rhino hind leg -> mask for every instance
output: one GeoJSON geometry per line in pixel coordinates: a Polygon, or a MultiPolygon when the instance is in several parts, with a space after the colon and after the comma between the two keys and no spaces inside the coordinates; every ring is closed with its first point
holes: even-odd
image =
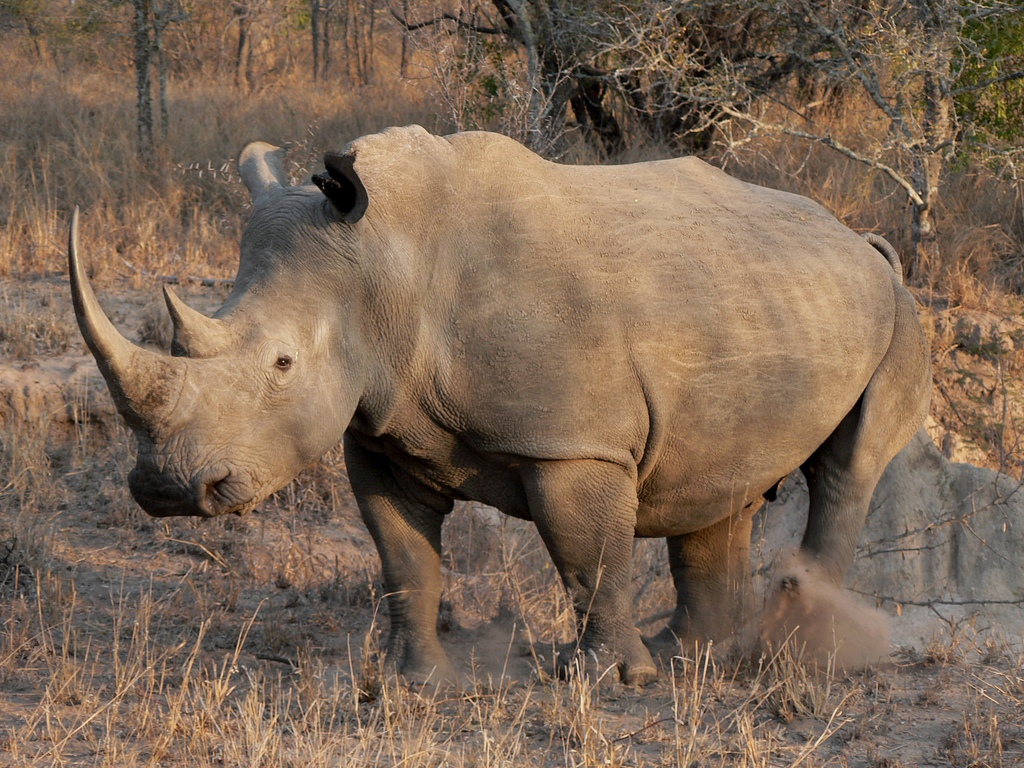
{"type": "Polygon", "coordinates": [[[399,482],[389,461],[384,457],[365,450],[345,435],[345,457],[353,489],[363,518],[375,542],[380,556],[390,620],[390,631],[385,660],[412,685],[433,685],[456,682],[455,671],[440,644],[437,634],[437,618],[442,589],[441,568],[441,529],[445,514],[452,510],[452,502],[425,491],[422,496],[410,493],[408,484],[399,482]]]}
{"type": "Polygon", "coordinates": [[[657,669],[634,623],[631,593],[632,563],[632,545],[636,522],[637,501],[634,478],[622,467],[604,461],[580,460],[542,462],[525,469],[523,477],[532,516],[574,605],[578,632],[577,642],[559,654],[558,672],[564,676],[581,660],[587,670],[599,675],[616,666],[621,680],[628,685],[643,685],[657,677],[657,669]]]}
{"type": "Polygon", "coordinates": [[[749,559],[750,540],[753,514],[757,509],[752,505],[706,528],[687,534],[667,538],[669,563],[677,595],[677,605],[668,625],[647,643],[654,649],[677,654],[681,645],[703,644],[709,641],[743,649],[749,644],[753,634],[750,622],[752,599],[749,559]]]}
{"type": "Polygon", "coordinates": [[[809,488],[810,504],[807,525],[800,548],[801,554],[817,564],[834,584],[841,584],[853,560],[857,543],[876,484],[890,461],[918,430],[927,413],[931,387],[930,356],[928,345],[917,319],[913,299],[905,291],[896,294],[897,309],[894,333],[888,350],[858,402],[828,439],[821,445],[802,467],[809,488]]]}

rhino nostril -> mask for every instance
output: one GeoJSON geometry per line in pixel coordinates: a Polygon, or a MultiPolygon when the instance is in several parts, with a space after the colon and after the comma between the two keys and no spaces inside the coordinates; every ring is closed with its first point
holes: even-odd
{"type": "Polygon", "coordinates": [[[195,484],[196,496],[196,505],[203,514],[210,516],[218,514],[231,504],[225,492],[228,488],[228,481],[231,475],[230,469],[218,466],[211,469],[198,479],[195,484]]]}

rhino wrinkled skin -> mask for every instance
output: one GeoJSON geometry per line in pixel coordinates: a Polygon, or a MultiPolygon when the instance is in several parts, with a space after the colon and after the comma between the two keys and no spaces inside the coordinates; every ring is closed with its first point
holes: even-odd
{"type": "Polygon", "coordinates": [[[615,665],[627,683],[644,683],[657,675],[651,655],[633,622],[630,586],[633,537],[666,537],[679,602],[668,627],[655,641],[727,639],[742,625],[747,607],[751,518],[766,493],[797,467],[807,476],[812,501],[801,550],[838,584],[849,567],[873,489],[886,464],[913,435],[926,414],[931,384],[928,347],[892,249],[878,237],[868,243],[809,199],[744,183],[694,158],[602,167],[556,165],[502,136],[473,132],[438,138],[412,126],[363,137],[324,159],[328,171],[305,184],[289,187],[278,148],[258,142],[243,150],[239,168],[253,199],[233,291],[211,319],[165,291],[176,333],[170,357],[136,347],[119,334],[101,311],[77,255],[77,216],[73,222],[69,256],[76,315],[120,411],[138,437],[138,460],[129,482],[138,503],[152,515],[244,514],[343,438],[351,485],[381,558],[391,620],[388,659],[411,681],[450,677],[454,672],[437,638],[442,524],[455,499],[474,499],[536,524],[574,602],[586,655],[615,665]]]}

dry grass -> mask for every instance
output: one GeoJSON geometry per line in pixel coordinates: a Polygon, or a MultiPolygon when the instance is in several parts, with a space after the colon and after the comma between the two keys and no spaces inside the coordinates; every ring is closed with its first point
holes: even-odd
{"type": "Polygon", "coordinates": [[[258,93],[242,95],[224,80],[201,79],[171,84],[169,104],[171,119],[168,136],[152,164],[146,164],[134,149],[134,90],[125,73],[86,68],[69,78],[15,49],[0,52],[0,190],[0,278],[64,274],[68,213],[77,203],[88,216],[82,235],[100,282],[118,277],[200,274],[231,278],[247,201],[232,172],[235,156],[248,141],[259,139],[293,147],[291,173],[298,179],[308,177],[317,158],[356,137],[396,123],[418,122],[436,128],[438,121],[419,87],[395,78],[362,88],[314,88],[298,74],[258,93]]]}
{"type": "MultiPolygon", "coordinates": [[[[940,189],[940,209],[937,217],[939,258],[927,274],[916,276],[917,286],[932,295],[939,295],[960,307],[987,308],[1007,291],[1020,294],[1023,287],[1020,268],[1024,257],[1024,180],[1013,181],[998,178],[990,169],[969,165],[947,168],[940,189]]],[[[787,138],[761,138],[732,153],[724,154],[716,160],[731,172],[753,182],[798,193],[814,199],[856,231],[873,231],[886,237],[902,255],[911,253],[909,204],[903,192],[881,174],[867,172],[864,166],[823,146],[804,143],[787,138]]],[[[839,136],[869,135],[873,129],[880,141],[885,129],[880,123],[870,127],[872,110],[853,99],[829,118],[829,133],[839,136]]]]}
{"type": "MultiPolygon", "coordinates": [[[[149,521],[132,509],[124,491],[124,450],[86,436],[88,455],[53,437],[43,445],[12,444],[6,455],[35,476],[5,491],[4,503],[18,512],[0,537],[7,556],[0,594],[5,610],[0,623],[0,765],[503,766],[507,765],[632,766],[697,765],[754,766],[896,765],[899,742],[918,737],[917,713],[943,714],[914,755],[947,759],[952,765],[1010,765],[1020,757],[1024,656],[968,624],[954,625],[906,667],[845,677],[803,662],[801,650],[786,643],[771,656],[739,661],[718,658],[712,649],[680,649],[658,682],[640,692],[581,674],[562,681],[551,675],[551,649],[572,631],[568,604],[533,528],[471,505],[461,506],[446,528],[444,642],[463,668],[463,684],[455,689],[412,691],[391,678],[378,657],[383,630],[378,567],[345,486],[344,466],[336,454],[312,469],[250,519],[149,521]],[[904,731],[893,725],[896,715],[912,724],[904,731]]],[[[672,602],[663,579],[648,576],[665,568],[662,548],[645,544],[639,550],[635,586],[639,616],[662,611],[672,602]]]]}
{"type": "MultiPolygon", "coordinates": [[[[385,617],[377,558],[354,509],[341,456],[335,451],[246,520],[152,521],[137,509],[126,490],[130,438],[122,428],[94,428],[84,418],[69,434],[42,420],[4,423],[0,440],[0,765],[463,766],[732,766],[913,765],[933,759],[961,765],[1019,765],[1024,734],[1024,658],[972,627],[955,627],[908,665],[848,678],[813,668],[790,643],[763,659],[725,662],[706,650],[680,649],[657,683],[640,692],[578,675],[565,682],[551,676],[554,646],[572,637],[571,607],[533,527],[468,504],[458,509],[445,529],[443,641],[461,662],[465,682],[458,690],[411,691],[388,676],[378,657],[385,617]]],[[[385,78],[363,89],[314,90],[297,74],[279,76],[269,88],[244,96],[210,75],[172,84],[170,136],[150,167],[135,155],[132,81],[121,72],[83,66],[72,78],[11,49],[0,55],[0,356],[21,360],[82,350],[67,306],[26,299],[25,281],[63,280],[67,215],[75,203],[84,207],[83,243],[101,287],[151,287],[153,275],[232,276],[247,200],[232,176],[232,160],[245,142],[257,138],[294,145],[289,172],[305,178],[322,151],[389,124],[416,122],[444,129],[422,85],[385,78]]],[[[982,175],[963,172],[949,178],[942,250],[948,257],[920,290],[956,305],[997,309],[1001,289],[1021,290],[1020,200],[982,175]]],[[[880,231],[907,251],[903,203],[885,185],[822,150],[767,142],[731,164],[746,177],[813,196],[855,227],[880,231]]],[[[637,543],[634,604],[647,633],[673,601],[662,541],[637,543]]],[[[1000,422],[988,453],[1016,456],[1019,439],[1008,387],[993,387],[969,416],[979,433],[1000,422]]],[[[1005,355],[987,362],[1005,382],[1017,363],[1005,355]]],[[[637,158],[669,154],[664,146],[637,150],[637,158]]]]}

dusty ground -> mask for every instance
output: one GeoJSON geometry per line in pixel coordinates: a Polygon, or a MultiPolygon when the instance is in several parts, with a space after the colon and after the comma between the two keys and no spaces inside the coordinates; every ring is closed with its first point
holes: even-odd
{"type": "MultiPolygon", "coordinates": [[[[552,644],[569,638],[568,606],[533,528],[467,504],[446,527],[445,594],[441,619],[442,641],[466,674],[462,689],[427,694],[407,691],[382,676],[373,659],[386,620],[375,551],[352,500],[340,454],[331,454],[247,518],[152,521],[134,506],[124,482],[133,460],[130,438],[87,373],[64,282],[57,278],[24,284],[0,283],[0,623],[0,765],[712,765],[987,766],[1024,764],[1024,668],[1020,627],[938,626],[924,647],[892,649],[890,662],[861,674],[830,679],[806,672],[789,657],[739,662],[683,650],[657,682],[641,690],[549,678],[552,644]]],[[[997,465],[1017,475],[1016,345],[1021,337],[1010,305],[981,317],[935,302],[923,310],[934,337],[939,385],[933,430],[949,455],[997,465]]],[[[662,544],[637,544],[636,605],[645,632],[654,632],[672,597],[662,544]]],[[[151,305],[158,288],[144,284],[136,294],[101,298],[129,336],[157,343],[162,334],[151,305]]],[[[210,310],[223,297],[223,289],[183,288],[193,306],[210,310]]]]}

